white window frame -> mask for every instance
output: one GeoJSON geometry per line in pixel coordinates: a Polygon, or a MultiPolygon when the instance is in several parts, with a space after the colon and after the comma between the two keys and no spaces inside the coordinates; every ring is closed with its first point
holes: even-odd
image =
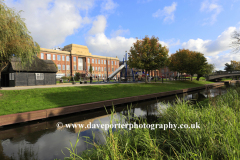
{"type": "Polygon", "coordinates": [[[14,80],[14,73],[9,73],[9,80],[14,80]]]}
{"type": "Polygon", "coordinates": [[[114,61],[112,61],[112,66],[114,63],[114,61]]]}
{"type": "Polygon", "coordinates": [[[62,70],[65,70],[65,65],[62,65],[62,70]]]}
{"type": "Polygon", "coordinates": [[[66,56],[66,61],[69,61],[69,56],[66,56]]]}
{"type": "Polygon", "coordinates": [[[106,64],[106,60],[104,60],[104,64],[106,64]]]}
{"type": "Polygon", "coordinates": [[[36,80],[44,80],[44,73],[35,73],[36,77],[36,80]]]}
{"type": "Polygon", "coordinates": [[[97,58],[95,61],[96,65],[97,63],[97,58]]]}
{"type": "Polygon", "coordinates": [[[94,64],[94,59],[92,59],[92,64],[94,64]]]}
{"type": "Polygon", "coordinates": [[[115,60],[115,64],[116,66],[116,62],[115,60]]]}
{"type": "Polygon", "coordinates": [[[90,63],[90,58],[88,58],[88,63],[90,63]]]}
{"type": "Polygon", "coordinates": [[[102,70],[103,72],[103,68],[102,66],[102,70]]]}
{"type": "Polygon", "coordinates": [[[47,60],[51,60],[51,54],[47,54],[47,60]]]}
{"type": "Polygon", "coordinates": [[[44,53],[41,53],[41,59],[44,59],[44,53]]]}
{"type": "Polygon", "coordinates": [[[70,70],[70,65],[67,65],[66,69],[67,67],[67,70],[70,70]]]}
{"type": "Polygon", "coordinates": [[[53,60],[56,60],[56,56],[54,54],[53,56],[53,60]]]}
{"type": "Polygon", "coordinates": [[[74,70],[76,70],[76,65],[74,65],[74,70]]]}
{"type": "Polygon", "coordinates": [[[58,66],[58,70],[61,70],[61,64],[56,65],[58,66]]]}
{"type": "Polygon", "coordinates": [[[101,60],[99,58],[98,63],[99,65],[101,60]]]}
{"type": "Polygon", "coordinates": [[[78,70],[83,70],[83,58],[78,58],[78,70]]]}
{"type": "Polygon", "coordinates": [[[76,57],[73,57],[73,61],[76,62],[76,57]]]}
{"type": "Polygon", "coordinates": [[[97,71],[97,67],[95,67],[95,71],[97,71]]]}
{"type": "Polygon", "coordinates": [[[63,54],[62,59],[62,61],[65,61],[65,56],[63,54]]]}
{"type": "Polygon", "coordinates": [[[103,64],[103,60],[101,60],[101,64],[103,64]]]}
{"type": "Polygon", "coordinates": [[[92,66],[92,71],[94,71],[94,66],[92,66]]]}
{"type": "Polygon", "coordinates": [[[98,67],[98,71],[100,72],[101,71],[101,67],[98,67]]]}
{"type": "Polygon", "coordinates": [[[61,56],[59,55],[57,55],[57,60],[60,61],[61,61],[61,56]]]}

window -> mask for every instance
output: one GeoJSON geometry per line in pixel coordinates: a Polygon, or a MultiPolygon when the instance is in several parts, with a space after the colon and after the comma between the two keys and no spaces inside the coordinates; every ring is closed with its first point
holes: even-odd
{"type": "Polygon", "coordinates": [[[76,57],[73,57],[73,61],[76,62],[76,57]]]}
{"type": "Polygon", "coordinates": [[[90,58],[88,58],[88,63],[90,63],[90,58]]]}
{"type": "Polygon", "coordinates": [[[102,76],[103,78],[103,73],[102,76]]]}
{"type": "Polygon", "coordinates": [[[96,66],[95,71],[97,71],[97,67],[96,66]]]}
{"type": "Polygon", "coordinates": [[[47,54],[47,60],[51,60],[51,54],[47,54]]]}
{"type": "Polygon", "coordinates": [[[92,67],[92,71],[94,71],[94,67],[92,67]]]}
{"type": "Polygon", "coordinates": [[[114,61],[112,61],[112,66],[114,63],[114,61]]]}
{"type": "Polygon", "coordinates": [[[103,64],[103,60],[101,60],[101,64],[103,64]]]}
{"type": "Polygon", "coordinates": [[[78,58],[78,70],[83,70],[83,59],[82,58],[78,58]]]}
{"type": "Polygon", "coordinates": [[[43,80],[44,78],[44,73],[35,73],[36,77],[36,80],[43,80]]]}
{"type": "Polygon", "coordinates": [[[110,61],[108,59],[108,63],[110,66],[110,61]]]}
{"type": "Polygon", "coordinates": [[[53,60],[56,60],[55,55],[53,55],[53,60]]]}
{"type": "Polygon", "coordinates": [[[57,60],[60,61],[61,60],[61,56],[59,55],[57,55],[57,60]]]}
{"type": "Polygon", "coordinates": [[[103,72],[103,68],[102,66],[102,70],[103,72]]]}
{"type": "Polygon", "coordinates": [[[14,73],[9,73],[9,80],[14,80],[14,73]]]}
{"type": "Polygon", "coordinates": [[[94,64],[94,59],[92,59],[92,63],[94,64]]]}
{"type": "Polygon", "coordinates": [[[74,70],[76,70],[76,65],[74,65],[74,70]]]}
{"type": "Polygon", "coordinates": [[[104,64],[106,64],[106,60],[104,60],[104,64]]]}
{"type": "Polygon", "coordinates": [[[97,63],[97,58],[95,61],[96,65],[97,63]]]}
{"type": "Polygon", "coordinates": [[[110,66],[108,69],[109,73],[110,71],[110,66]]]}
{"type": "Polygon", "coordinates": [[[58,64],[58,70],[61,70],[61,66],[62,65],[58,64]]]}
{"type": "Polygon", "coordinates": [[[62,65],[62,69],[65,70],[65,65],[62,65]]]}
{"type": "Polygon", "coordinates": [[[62,59],[62,61],[65,61],[65,56],[63,54],[62,59]]]}
{"type": "Polygon", "coordinates": [[[41,59],[44,59],[44,53],[41,53],[41,59]]]}
{"type": "Polygon", "coordinates": [[[100,64],[100,60],[98,60],[98,64],[100,64]]]}
{"type": "Polygon", "coordinates": [[[114,70],[114,68],[112,68],[112,73],[114,70]]]}
{"type": "Polygon", "coordinates": [[[68,76],[70,76],[69,72],[67,75],[68,76]]]}
{"type": "Polygon", "coordinates": [[[70,65],[67,65],[67,70],[70,70],[70,65]]]}
{"type": "Polygon", "coordinates": [[[106,67],[104,67],[104,71],[106,71],[106,67]]]}
{"type": "Polygon", "coordinates": [[[66,56],[66,61],[69,61],[69,56],[66,56]]]}
{"type": "Polygon", "coordinates": [[[116,62],[115,60],[115,64],[116,66],[116,62]]]}
{"type": "Polygon", "coordinates": [[[99,74],[99,78],[101,78],[101,74],[99,74]]]}
{"type": "Polygon", "coordinates": [[[98,69],[99,73],[101,70],[101,68],[99,66],[98,69]]]}
{"type": "Polygon", "coordinates": [[[90,71],[90,66],[88,66],[88,71],[90,71]]]}

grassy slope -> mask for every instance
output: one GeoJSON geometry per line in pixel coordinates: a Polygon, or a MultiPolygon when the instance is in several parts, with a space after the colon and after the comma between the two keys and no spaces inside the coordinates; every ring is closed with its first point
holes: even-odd
{"type": "Polygon", "coordinates": [[[0,93],[4,94],[0,98],[0,115],[2,115],[32,111],[53,108],[66,106],[87,103],[119,98],[148,94],[168,91],[182,89],[186,88],[197,87],[210,82],[202,81],[192,81],[194,82],[186,81],[172,81],[168,83],[159,83],[145,84],[141,83],[137,84],[125,84],[103,85],[74,87],[50,88],[37,89],[19,90],[1,90],[0,93]]]}

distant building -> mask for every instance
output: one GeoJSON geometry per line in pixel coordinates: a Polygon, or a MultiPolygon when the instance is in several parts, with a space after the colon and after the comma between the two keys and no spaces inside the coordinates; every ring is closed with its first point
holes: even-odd
{"type": "MultiPolygon", "coordinates": [[[[51,49],[41,48],[41,51],[39,57],[41,59],[48,60],[52,60],[57,66],[58,70],[57,74],[57,78],[60,78],[64,76],[74,76],[75,73],[78,72],[85,75],[90,76],[89,70],[90,68],[90,64],[92,65],[93,69],[92,75],[94,79],[96,76],[100,78],[105,78],[111,74],[113,72],[119,67],[119,60],[118,58],[94,55],[91,54],[86,46],[74,44],[69,44],[71,45],[64,46],[64,48],[59,48],[51,49]]],[[[121,74],[117,74],[118,77],[121,74]]]]}
{"type": "Polygon", "coordinates": [[[56,84],[56,74],[57,70],[56,66],[53,61],[49,60],[42,60],[37,57],[34,59],[31,65],[27,65],[23,66],[21,64],[21,59],[14,57],[13,57],[8,65],[2,70],[1,75],[1,86],[4,87],[26,86],[43,85],[49,85],[56,84]]]}

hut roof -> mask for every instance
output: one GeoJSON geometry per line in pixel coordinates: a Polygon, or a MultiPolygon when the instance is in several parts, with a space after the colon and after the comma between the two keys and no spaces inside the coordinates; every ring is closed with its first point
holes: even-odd
{"type": "Polygon", "coordinates": [[[58,70],[54,62],[50,60],[43,60],[36,57],[32,60],[32,64],[27,64],[23,66],[21,63],[21,59],[19,58],[13,57],[11,60],[11,62],[9,64],[2,72],[7,72],[9,69],[13,71],[20,71],[37,72],[43,72],[56,73],[58,70]]]}

